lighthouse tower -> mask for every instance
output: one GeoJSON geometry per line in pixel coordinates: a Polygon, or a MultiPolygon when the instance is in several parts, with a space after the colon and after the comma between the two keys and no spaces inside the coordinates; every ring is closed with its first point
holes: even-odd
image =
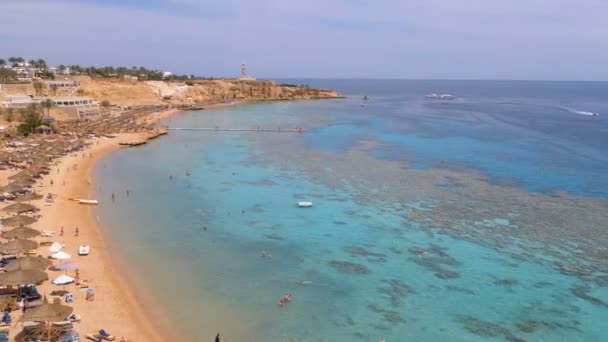
{"type": "Polygon", "coordinates": [[[243,63],[241,66],[241,76],[238,78],[241,80],[255,80],[255,77],[252,77],[248,75],[248,68],[247,64],[243,63]]]}

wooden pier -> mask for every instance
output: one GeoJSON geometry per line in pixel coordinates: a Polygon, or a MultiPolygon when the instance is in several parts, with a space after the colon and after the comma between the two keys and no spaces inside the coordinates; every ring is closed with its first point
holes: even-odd
{"type": "Polygon", "coordinates": [[[301,128],[221,128],[217,127],[213,128],[184,128],[176,127],[174,128],[168,128],[168,130],[185,131],[205,131],[228,132],[283,132],[298,133],[302,133],[305,131],[301,128]]]}

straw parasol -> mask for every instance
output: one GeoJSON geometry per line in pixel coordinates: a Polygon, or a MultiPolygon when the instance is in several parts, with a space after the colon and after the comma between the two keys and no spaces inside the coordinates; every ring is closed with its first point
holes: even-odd
{"type": "Polygon", "coordinates": [[[20,253],[35,249],[38,247],[38,243],[34,241],[28,240],[18,239],[14,239],[14,240],[0,245],[0,252],[5,254],[16,253],[20,253]]]}
{"type": "Polygon", "coordinates": [[[27,239],[35,237],[41,234],[41,232],[35,229],[29,227],[22,226],[15,228],[12,229],[12,230],[1,233],[1,237],[7,239],[27,239]]]}
{"type": "Polygon", "coordinates": [[[57,322],[66,320],[73,311],[72,307],[59,304],[52,304],[48,303],[45,296],[43,305],[30,309],[23,314],[19,320],[19,322],[45,322],[45,325],[42,326],[34,331],[27,333],[24,331],[17,336],[17,340],[24,340],[29,337],[30,338],[35,337],[37,340],[43,336],[46,336],[46,340],[51,341],[56,337],[58,341],[63,330],[62,329],[51,326],[51,322],[57,322]]]}
{"type": "Polygon", "coordinates": [[[23,202],[35,200],[42,199],[44,196],[37,193],[30,193],[28,194],[22,195],[14,199],[15,202],[23,202]]]}
{"type": "Polygon", "coordinates": [[[1,187],[0,188],[0,192],[13,193],[21,193],[26,192],[28,187],[21,186],[17,184],[13,183],[11,183],[5,186],[1,187]]]}
{"type": "Polygon", "coordinates": [[[0,273],[0,285],[7,285],[16,286],[24,284],[36,284],[48,279],[47,273],[39,269],[32,268],[30,269],[20,269],[13,271],[2,273],[0,273]]]}
{"type": "Polygon", "coordinates": [[[24,257],[16,259],[8,263],[5,268],[6,271],[14,271],[20,269],[30,269],[34,268],[38,269],[45,270],[52,265],[52,261],[48,259],[38,256],[35,257],[29,256],[28,257],[24,257]]]}
{"type": "Polygon", "coordinates": [[[37,307],[27,310],[19,320],[21,322],[33,322],[37,321],[56,322],[66,320],[68,316],[72,313],[73,309],[72,307],[59,304],[50,304],[45,300],[43,304],[37,307]]]}
{"type": "Polygon", "coordinates": [[[18,213],[18,214],[27,212],[31,212],[39,210],[38,208],[30,204],[22,203],[15,203],[10,205],[3,208],[2,210],[11,213],[18,213]]]}
{"type": "Polygon", "coordinates": [[[37,221],[37,219],[33,218],[33,217],[21,215],[17,215],[9,218],[3,219],[1,221],[2,225],[7,226],[11,226],[15,227],[19,226],[23,226],[31,224],[37,221]]]}

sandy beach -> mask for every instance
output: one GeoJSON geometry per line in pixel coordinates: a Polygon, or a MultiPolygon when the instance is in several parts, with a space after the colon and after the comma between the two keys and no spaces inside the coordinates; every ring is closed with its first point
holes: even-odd
{"type": "MultiPolygon", "coordinates": [[[[53,231],[56,235],[52,238],[35,238],[39,241],[49,240],[65,244],[64,250],[73,257],[69,260],[79,265],[80,279],[89,281],[91,287],[95,288],[95,300],[85,301],[85,293],[79,291],[79,287],[74,284],[67,285],[66,289],[74,294],[73,311],[81,316],[82,321],[75,325],[83,340],[86,334],[94,333],[103,328],[115,335],[119,341],[122,336],[129,341],[164,341],[166,336],[161,336],[142,309],[142,305],[118,272],[112,259],[100,227],[92,213],[92,207],[68,200],[68,198],[87,198],[94,190],[91,175],[92,169],[97,161],[104,155],[119,148],[118,141],[129,137],[121,136],[111,139],[95,138],[86,150],[61,158],[51,173],[43,178],[34,189],[41,194],[53,193],[57,196],[54,204],[50,205],[41,200],[29,202],[40,208],[41,219],[30,226],[40,230],[53,231]],[[78,256],[78,245],[91,245],[91,253],[87,256],[78,256]],[[64,236],[60,235],[60,228],[64,226],[64,236]],[[74,234],[77,226],[79,231],[78,237],[74,234]]],[[[49,282],[64,272],[49,270],[49,280],[39,286],[40,293],[47,294],[62,287],[49,282]]],[[[37,253],[46,256],[50,253],[47,247],[40,246],[37,253]]],[[[11,330],[12,336],[21,330],[18,326],[11,330]]],[[[20,318],[18,313],[14,317],[14,323],[20,318]]],[[[74,276],[74,271],[69,271],[67,275],[74,276]]]]}

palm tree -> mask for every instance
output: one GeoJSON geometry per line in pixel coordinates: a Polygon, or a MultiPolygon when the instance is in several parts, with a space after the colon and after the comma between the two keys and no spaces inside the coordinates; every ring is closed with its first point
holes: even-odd
{"type": "Polygon", "coordinates": [[[21,63],[25,60],[21,57],[10,57],[8,60],[12,65],[14,67],[18,66],[18,63],[21,63]]]}
{"type": "Polygon", "coordinates": [[[49,98],[46,99],[40,103],[41,107],[47,111],[47,117],[50,118],[50,109],[55,106],[54,102],[49,98]]]}
{"type": "Polygon", "coordinates": [[[40,95],[45,86],[45,84],[41,82],[34,82],[33,85],[35,92],[36,95],[40,95]]]}
{"type": "Polygon", "coordinates": [[[6,60],[2,59],[0,59],[0,67],[2,67],[6,65],[6,60]]]}
{"type": "Polygon", "coordinates": [[[36,60],[36,62],[39,68],[46,69],[48,68],[46,61],[43,59],[40,59],[36,60]]]}

